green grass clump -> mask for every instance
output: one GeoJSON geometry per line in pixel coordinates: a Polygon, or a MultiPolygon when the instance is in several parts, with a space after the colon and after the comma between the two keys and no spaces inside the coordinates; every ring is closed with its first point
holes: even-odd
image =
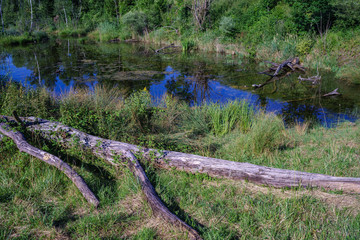
{"type": "Polygon", "coordinates": [[[24,116],[30,116],[34,115],[39,117],[46,118],[56,117],[57,107],[57,102],[45,88],[31,89],[21,86],[23,85],[11,81],[1,88],[2,93],[0,97],[0,114],[7,115],[12,115],[13,111],[17,111],[19,115],[24,116]]]}
{"type": "Polygon", "coordinates": [[[257,119],[253,121],[251,128],[248,133],[243,135],[243,138],[239,138],[239,151],[242,147],[247,153],[252,153],[257,155],[266,152],[272,152],[275,150],[279,149],[282,145],[286,143],[284,132],[285,128],[283,121],[278,117],[274,115],[270,114],[261,114],[256,116],[257,119]]]}
{"type": "Polygon", "coordinates": [[[235,101],[227,103],[223,106],[216,104],[212,104],[208,106],[208,110],[210,119],[210,128],[213,133],[217,136],[222,136],[230,132],[237,126],[242,131],[246,131],[250,128],[252,119],[254,118],[253,111],[250,107],[249,104],[243,101],[235,101]]]}

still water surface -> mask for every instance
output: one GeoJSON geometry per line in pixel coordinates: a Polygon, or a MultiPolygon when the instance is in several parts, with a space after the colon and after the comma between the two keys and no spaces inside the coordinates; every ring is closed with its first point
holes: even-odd
{"type": "MultiPolygon", "coordinates": [[[[324,71],[320,73],[322,80],[320,84],[315,86],[307,82],[299,82],[298,77],[300,73],[295,73],[274,83],[269,84],[260,89],[253,89],[251,85],[265,82],[270,76],[257,74],[268,67],[263,63],[258,63],[232,56],[209,53],[200,53],[184,54],[180,52],[174,52],[167,54],[154,54],[153,48],[157,47],[139,43],[134,44],[124,43],[102,44],[81,44],[74,40],[59,40],[46,43],[24,47],[1,48],[0,74],[9,76],[14,80],[30,87],[45,86],[50,90],[59,95],[75,87],[87,88],[91,90],[99,83],[119,89],[127,96],[134,91],[147,88],[155,99],[160,99],[166,92],[186,101],[192,105],[207,102],[215,102],[224,103],[230,100],[245,99],[255,107],[280,114],[287,123],[300,122],[307,120],[318,121],[327,126],[343,120],[356,121],[355,113],[360,106],[360,85],[352,85],[336,79],[332,73],[324,71]],[[337,88],[342,95],[335,97],[322,97],[320,96],[337,88]]],[[[316,71],[301,74],[303,77],[316,75],[316,71]]]]}

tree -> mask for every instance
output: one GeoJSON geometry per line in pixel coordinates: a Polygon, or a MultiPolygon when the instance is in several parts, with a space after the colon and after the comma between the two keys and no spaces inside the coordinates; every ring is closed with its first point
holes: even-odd
{"type": "Polygon", "coordinates": [[[332,0],[331,2],[331,6],[333,7],[334,14],[336,18],[336,25],[341,28],[355,27],[359,25],[360,23],[360,1],[358,0],[344,0],[340,1],[336,0],[332,0]]]}
{"type": "Polygon", "coordinates": [[[193,0],[192,3],[192,11],[195,24],[198,30],[204,30],[204,24],[206,20],[207,16],[209,12],[210,5],[212,0],[193,0]]]}

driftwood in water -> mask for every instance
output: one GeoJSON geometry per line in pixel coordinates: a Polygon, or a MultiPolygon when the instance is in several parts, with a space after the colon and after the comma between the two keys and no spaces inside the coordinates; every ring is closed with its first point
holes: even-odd
{"type": "Polygon", "coordinates": [[[272,77],[264,82],[265,83],[259,84],[254,84],[251,86],[255,88],[255,89],[264,87],[264,86],[281,79],[286,77],[290,75],[292,72],[288,71],[290,72],[286,72],[280,75],[274,76],[276,77],[270,76],[272,77]]]}
{"type": "Polygon", "coordinates": [[[263,184],[276,187],[320,187],[332,189],[339,189],[344,191],[360,193],[360,178],[336,177],[327,175],[311,173],[289,170],[260,166],[248,163],[236,162],[171,151],[160,151],[152,149],[145,149],[131,144],[105,139],[90,135],[73,128],[64,125],[60,123],[31,117],[32,118],[22,118],[27,125],[27,130],[40,133],[44,138],[51,139],[65,145],[73,146],[74,140],[84,148],[90,150],[96,155],[116,165],[112,157],[120,155],[125,151],[131,151],[135,153],[139,152],[146,158],[152,159],[154,154],[158,157],[153,162],[158,166],[167,169],[175,169],[195,173],[205,173],[211,176],[216,177],[228,178],[238,180],[247,180],[259,184],[263,184]],[[65,133],[61,138],[60,133],[65,133]]]}
{"type": "Polygon", "coordinates": [[[321,78],[321,76],[317,75],[315,76],[310,77],[306,78],[303,78],[300,76],[297,78],[301,81],[308,81],[312,83],[314,85],[318,84],[320,82],[321,78]]]}
{"type": "Polygon", "coordinates": [[[300,62],[299,58],[295,57],[296,58],[291,58],[279,64],[274,62],[266,61],[268,63],[272,65],[271,67],[266,70],[262,72],[259,72],[259,74],[264,74],[270,76],[270,79],[266,80],[264,83],[260,84],[253,84],[252,87],[257,88],[261,88],[270,83],[279,80],[288,76],[294,72],[297,71],[305,72],[305,68],[300,64],[300,62]]]}
{"type": "Polygon", "coordinates": [[[173,43],[169,45],[168,45],[156,50],[153,49],[155,53],[159,53],[164,50],[170,48],[176,48],[180,46],[173,45],[175,44],[173,43]]]}
{"type": "Polygon", "coordinates": [[[298,57],[294,57],[296,58],[290,58],[279,64],[273,62],[265,61],[273,66],[262,72],[258,73],[268,75],[272,77],[278,76],[281,71],[284,70],[285,72],[294,71],[301,71],[305,72],[305,68],[300,64],[300,61],[298,57]]]}
{"type": "Polygon", "coordinates": [[[135,155],[130,151],[125,151],[123,156],[127,159],[129,167],[131,171],[137,179],[141,186],[143,192],[146,198],[146,200],[150,205],[152,209],[154,215],[163,218],[167,222],[173,225],[177,226],[181,229],[187,232],[190,238],[196,240],[201,238],[199,234],[192,228],[187,224],[172,213],[169,210],[163,203],[158,196],[154,188],[147,177],[144,171],[135,155]]]}
{"type": "Polygon", "coordinates": [[[87,201],[96,207],[99,205],[99,201],[93,193],[86,184],[84,180],[67,164],[57,157],[53,155],[34,147],[28,143],[22,133],[10,129],[9,125],[5,123],[0,123],[0,132],[14,141],[20,151],[27,153],[53,166],[54,166],[65,174],[77,187],[87,201]]]}
{"type": "Polygon", "coordinates": [[[322,97],[334,96],[341,95],[338,91],[338,88],[336,88],[336,89],[326,94],[322,95],[322,97]]]}

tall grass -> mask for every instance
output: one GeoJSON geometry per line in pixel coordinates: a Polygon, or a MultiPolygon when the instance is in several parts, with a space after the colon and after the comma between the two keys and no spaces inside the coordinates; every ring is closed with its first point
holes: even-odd
{"type": "Polygon", "coordinates": [[[242,131],[246,131],[250,128],[252,120],[254,116],[252,108],[246,102],[242,101],[234,101],[222,106],[219,104],[212,104],[206,107],[209,115],[210,121],[210,128],[213,133],[217,136],[222,136],[232,131],[236,127],[240,128],[242,131]]]}

